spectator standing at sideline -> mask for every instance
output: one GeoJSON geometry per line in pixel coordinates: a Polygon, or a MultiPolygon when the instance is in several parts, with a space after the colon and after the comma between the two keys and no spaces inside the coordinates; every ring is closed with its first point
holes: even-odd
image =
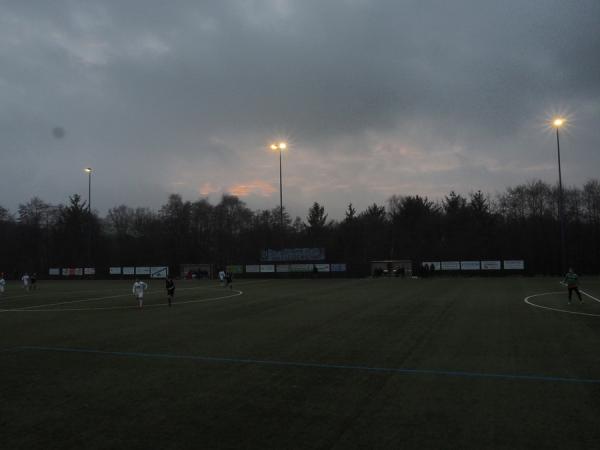
{"type": "Polygon", "coordinates": [[[166,286],[168,303],[169,307],[171,307],[175,292],[175,284],[172,278],[170,276],[166,278],[166,286]]]}

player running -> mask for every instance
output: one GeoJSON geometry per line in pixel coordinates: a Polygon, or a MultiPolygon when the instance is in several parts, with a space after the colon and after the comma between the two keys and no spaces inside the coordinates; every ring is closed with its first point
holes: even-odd
{"type": "Polygon", "coordinates": [[[134,282],[132,291],[134,295],[138,300],[140,310],[143,306],[143,300],[144,292],[147,288],[148,290],[148,286],[145,282],[138,280],[140,279],[136,279],[135,284],[134,282]]]}
{"type": "Polygon", "coordinates": [[[23,284],[23,288],[27,291],[31,290],[30,289],[30,277],[28,273],[25,273],[22,277],[21,279],[23,284]]]}
{"type": "Polygon", "coordinates": [[[584,303],[582,297],[578,288],[578,276],[571,267],[568,272],[565,276],[565,278],[562,283],[567,285],[568,291],[568,304],[571,304],[571,300],[573,291],[576,293],[580,301],[580,303],[584,303]]]}
{"type": "Polygon", "coordinates": [[[225,287],[230,287],[228,288],[232,289],[233,277],[232,273],[230,272],[226,272],[225,275],[225,287]]]}
{"type": "Polygon", "coordinates": [[[171,307],[175,292],[175,284],[172,278],[171,277],[167,277],[165,281],[166,281],[166,286],[168,302],[169,307],[171,307]]]}

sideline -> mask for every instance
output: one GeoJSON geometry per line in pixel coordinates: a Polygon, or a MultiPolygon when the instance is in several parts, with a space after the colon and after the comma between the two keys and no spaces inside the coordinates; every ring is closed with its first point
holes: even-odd
{"type": "Polygon", "coordinates": [[[521,374],[474,372],[451,370],[423,369],[383,367],[356,365],[335,364],[294,361],[267,360],[231,357],[218,357],[161,353],[132,352],[120,351],[109,351],[93,349],[34,346],[20,346],[18,350],[46,352],[85,354],[93,354],[97,355],[136,358],[153,358],[198,361],[208,363],[237,364],[249,364],[267,366],[316,369],[328,369],[410,375],[421,375],[487,379],[497,379],[507,381],[535,381],[586,384],[600,384],[600,379],[586,378],[577,378],[535,374],[521,374]]]}

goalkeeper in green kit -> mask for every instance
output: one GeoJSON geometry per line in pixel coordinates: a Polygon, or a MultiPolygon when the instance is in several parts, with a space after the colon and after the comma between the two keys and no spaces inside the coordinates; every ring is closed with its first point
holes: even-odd
{"type": "Polygon", "coordinates": [[[582,297],[578,288],[578,275],[574,272],[572,268],[570,268],[563,281],[563,283],[568,287],[568,303],[571,304],[571,300],[573,291],[575,291],[581,303],[583,303],[582,297]]]}

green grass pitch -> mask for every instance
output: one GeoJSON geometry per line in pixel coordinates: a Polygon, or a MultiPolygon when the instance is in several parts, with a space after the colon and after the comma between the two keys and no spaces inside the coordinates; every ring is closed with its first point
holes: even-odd
{"type": "Polygon", "coordinates": [[[586,303],[567,305],[566,289],[554,278],[511,278],[237,280],[231,290],[209,281],[178,281],[174,307],[167,308],[163,281],[151,280],[143,310],[138,310],[128,281],[40,281],[38,291],[26,293],[13,281],[0,299],[0,446],[4,449],[125,449],[238,448],[274,449],[525,448],[598,448],[600,438],[600,278],[581,278],[586,303]]]}

